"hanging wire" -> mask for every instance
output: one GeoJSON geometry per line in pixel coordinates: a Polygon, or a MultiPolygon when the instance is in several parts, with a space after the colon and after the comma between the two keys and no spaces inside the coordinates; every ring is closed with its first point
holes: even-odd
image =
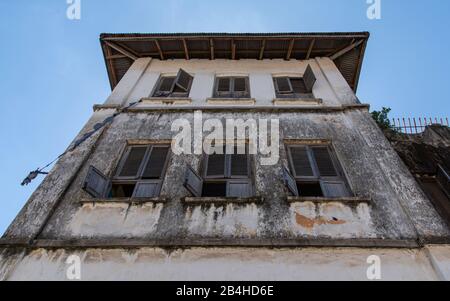
{"type": "Polygon", "coordinates": [[[118,112],[114,113],[112,116],[108,117],[103,121],[94,125],[93,130],[83,135],[81,138],[74,142],[73,146],[60,155],[52,161],[43,167],[30,172],[26,178],[22,181],[21,186],[27,186],[35,179],[40,175],[49,175],[45,170],[58,160],[68,153],[72,152],[97,132],[108,124],[112,123],[116,116],[117,116],[121,113],[130,108],[140,102],[133,102],[127,106],[118,110],[118,112]]]}

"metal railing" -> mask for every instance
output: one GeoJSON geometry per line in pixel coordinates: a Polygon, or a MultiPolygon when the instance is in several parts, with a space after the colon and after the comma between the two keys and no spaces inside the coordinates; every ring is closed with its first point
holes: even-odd
{"type": "Polygon", "coordinates": [[[392,121],[391,127],[395,130],[402,133],[407,134],[418,134],[423,132],[427,126],[436,124],[445,126],[449,126],[449,118],[424,118],[418,117],[420,118],[393,118],[392,121]]]}

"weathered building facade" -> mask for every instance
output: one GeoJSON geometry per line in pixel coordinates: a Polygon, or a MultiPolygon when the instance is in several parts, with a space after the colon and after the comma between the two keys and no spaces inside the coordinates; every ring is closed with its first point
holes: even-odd
{"type": "MultiPolygon", "coordinates": [[[[355,95],[365,49],[369,35],[364,33],[279,34],[103,34],[100,38],[113,91],[104,104],[95,106],[93,115],[74,142],[77,147],[63,155],[0,240],[0,280],[66,280],[67,258],[73,254],[81,258],[81,280],[366,280],[373,254],[381,259],[382,280],[450,280],[450,230],[368,113],[369,106],[361,103],[355,95]],[[241,154],[172,153],[171,146],[175,134],[172,127],[179,119],[190,125],[195,136],[195,112],[201,112],[204,135],[208,129],[207,120],[256,120],[259,127],[264,120],[277,120],[279,124],[279,159],[273,164],[262,164],[269,154],[248,152],[252,143],[247,136],[242,142],[247,150],[241,154]]],[[[221,145],[217,140],[213,146],[225,147],[238,141],[224,139],[221,145]]]]}

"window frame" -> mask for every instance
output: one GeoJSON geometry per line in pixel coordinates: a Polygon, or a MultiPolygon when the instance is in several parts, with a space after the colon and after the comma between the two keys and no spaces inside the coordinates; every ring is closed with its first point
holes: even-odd
{"type": "Polygon", "coordinates": [[[348,182],[347,178],[338,158],[331,144],[285,144],[289,169],[290,173],[297,184],[312,184],[319,183],[323,196],[326,197],[327,192],[324,184],[329,183],[342,183],[347,192],[348,196],[355,196],[348,182]],[[301,148],[306,149],[308,159],[313,175],[311,176],[299,176],[296,172],[291,150],[293,148],[301,148]],[[316,148],[324,148],[327,150],[333,166],[336,176],[321,176],[318,164],[313,151],[316,148]]]}
{"type": "Polygon", "coordinates": [[[187,91],[183,92],[175,92],[175,88],[177,87],[177,82],[181,75],[180,71],[178,74],[174,75],[168,75],[160,74],[159,78],[151,95],[156,98],[188,98],[192,87],[192,85],[195,77],[183,70],[185,72],[191,76],[190,82],[189,82],[187,91]],[[172,85],[170,91],[161,91],[160,89],[164,80],[164,79],[168,79],[169,78],[173,79],[172,85]]]}
{"type": "Polygon", "coordinates": [[[273,79],[276,97],[279,98],[292,98],[305,99],[314,98],[314,95],[312,89],[310,92],[306,93],[296,93],[294,90],[291,80],[293,79],[297,79],[302,80],[306,88],[306,84],[304,80],[304,77],[300,76],[274,76],[273,79]],[[282,78],[287,79],[290,88],[290,92],[283,92],[279,90],[277,79],[279,79],[282,78]]]}
{"type": "Polygon", "coordinates": [[[213,98],[221,98],[242,99],[250,99],[251,97],[250,85],[249,76],[216,76],[215,78],[213,94],[213,98]],[[229,79],[230,83],[229,84],[229,88],[228,92],[219,91],[219,81],[222,79],[226,79],[224,78],[229,79]],[[245,81],[245,91],[235,91],[234,86],[235,88],[235,80],[237,79],[244,79],[245,81]]]}

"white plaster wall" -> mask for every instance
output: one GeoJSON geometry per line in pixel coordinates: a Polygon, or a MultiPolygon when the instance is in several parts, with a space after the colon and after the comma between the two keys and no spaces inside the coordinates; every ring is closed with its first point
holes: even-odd
{"type": "MultiPolygon", "coordinates": [[[[346,280],[367,281],[367,271],[370,266],[367,262],[368,256],[377,255],[381,260],[381,280],[421,281],[442,280],[429,260],[424,250],[392,249],[329,248],[286,249],[220,248],[193,248],[185,250],[177,250],[170,253],[158,248],[143,248],[134,250],[108,249],[67,250],[51,250],[39,249],[33,251],[20,261],[6,280],[50,280],[65,281],[68,265],[66,261],[69,256],[76,255],[81,258],[81,280],[144,280],[189,281],[206,280],[210,281],[263,280],[346,280]]],[[[450,246],[442,246],[443,250],[448,254],[450,246]]]]}
{"type": "Polygon", "coordinates": [[[171,60],[163,61],[155,59],[140,59],[136,61],[114,90],[106,103],[109,104],[130,103],[150,96],[161,74],[175,74],[181,68],[193,75],[194,79],[189,96],[195,105],[205,105],[207,99],[213,95],[214,81],[216,75],[244,75],[249,76],[250,82],[251,97],[256,99],[256,105],[271,105],[275,95],[274,85],[272,79],[274,75],[297,76],[302,76],[308,64],[310,64],[317,78],[316,84],[313,91],[315,97],[323,99],[324,105],[336,105],[352,103],[356,102],[356,97],[351,89],[332,61],[327,58],[322,58],[303,61],[294,60],[288,61],[279,59],[273,60],[240,60],[236,61],[223,59],[215,60],[171,60]]]}

